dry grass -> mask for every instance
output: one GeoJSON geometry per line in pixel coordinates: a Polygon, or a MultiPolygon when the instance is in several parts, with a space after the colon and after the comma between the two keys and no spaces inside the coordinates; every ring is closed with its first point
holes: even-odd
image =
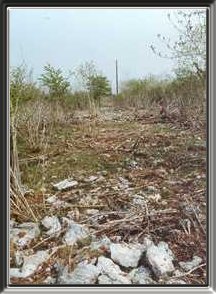
{"type": "MultiPolygon", "coordinates": [[[[46,215],[67,216],[71,213],[79,223],[85,224],[99,236],[106,234],[113,241],[118,235],[126,242],[141,242],[145,236],[150,235],[154,242],[166,241],[179,261],[188,261],[195,254],[201,256],[205,264],[206,260],[206,151],[205,143],[206,135],[204,126],[200,123],[199,127],[189,124],[185,126],[180,121],[170,122],[161,122],[157,112],[152,108],[151,112],[141,111],[135,115],[131,110],[121,112],[117,120],[112,118],[113,113],[112,108],[108,113],[102,109],[100,116],[93,119],[80,111],[78,121],[75,114],[70,120],[56,122],[52,127],[52,131],[46,137],[46,148],[35,151],[29,148],[28,140],[19,141],[20,168],[22,175],[22,183],[35,190],[32,195],[24,195],[19,193],[19,187],[12,193],[11,216],[20,222],[32,219],[39,220],[46,215]],[[79,187],[68,192],[61,192],[56,194],[59,199],[67,202],[70,206],[59,209],[45,203],[45,198],[49,195],[54,193],[50,184],[71,177],[79,181],[79,187]],[[143,206],[134,205],[132,201],[132,194],[147,193],[147,186],[155,186],[161,198],[151,197],[147,198],[143,206]],[[86,177],[106,172],[103,181],[92,185],[83,181],[86,177]],[[120,176],[126,179],[130,182],[129,190],[114,189],[118,184],[120,176]],[[90,217],[86,213],[88,208],[99,209],[98,214],[90,217]],[[132,161],[137,162],[137,167],[131,166],[132,161]]],[[[78,248],[61,247],[60,239],[36,240],[32,247],[36,249],[45,249],[56,246],[60,246],[52,258],[69,263],[71,268],[79,261],[82,256],[89,257],[90,253],[83,244],[78,248]]],[[[205,265],[185,276],[189,284],[201,284],[205,282],[205,265]],[[199,283],[196,274],[200,279],[199,283]]],[[[32,278],[34,284],[40,283],[42,277],[39,272],[37,277],[32,278]]],[[[22,134],[28,136],[28,132],[22,134]]]]}

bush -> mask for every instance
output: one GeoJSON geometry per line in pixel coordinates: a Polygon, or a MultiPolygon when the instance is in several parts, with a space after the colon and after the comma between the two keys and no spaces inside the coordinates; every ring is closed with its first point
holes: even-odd
{"type": "Polygon", "coordinates": [[[61,69],[56,69],[52,66],[49,64],[48,64],[44,66],[44,72],[39,79],[39,80],[43,86],[47,87],[49,92],[49,97],[52,99],[61,99],[65,97],[69,92],[70,84],[67,79],[67,78],[64,77],[61,69]]]}
{"type": "Polygon", "coordinates": [[[143,108],[147,109],[160,100],[164,100],[168,104],[174,105],[179,108],[182,112],[187,113],[194,111],[201,114],[205,109],[205,96],[206,82],[204,78],[200,78],[197,74],[190,74],[185,77],[178,77],[170,79],[159,80],[153,77],[151,77],[141,80],[132,80],[125,82],[122,86],[121,93],[114,98],[114,105],[124,107],[134,107],[138,109],[143,107],[143,108]]]}

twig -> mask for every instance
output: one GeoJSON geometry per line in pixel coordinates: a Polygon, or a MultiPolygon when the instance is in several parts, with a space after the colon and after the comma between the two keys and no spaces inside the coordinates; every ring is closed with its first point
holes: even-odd
{"type": "Polygon", "coordinates": [[[175,276],[172,278],[178,278],[186,276],[190,274],[196,270],[205,266],[206,266],[206,263],[204,263],[200,265],[195,267],[187,272],[180,275],[175,276]]]}
{"type": "Polygon", "coordinates": [[[59,231],[52,234],[48,237],[44,239],[38,243],[33,246],[32,249],[35,249],[36,248],[45,242],[53,238],[53,236],[54,238],[57,232],[59,234],[65,232],[66,230],[66,228],[65,228],[63,229],[62,229],[59,231]]]}
{"type": "Polygon", "coordinates": [[[149,233],[150,222],[149,213],[148,206],[146,202],[147,201],[144,201],[145,209],[146,209],[147,223],[147,232],[149,233]]]}

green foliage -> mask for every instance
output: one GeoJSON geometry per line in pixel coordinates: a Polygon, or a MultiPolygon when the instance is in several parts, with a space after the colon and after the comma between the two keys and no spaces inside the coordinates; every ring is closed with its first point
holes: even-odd
{"type": "Polygon", "coordinates": [[[89,77],[87,86],[91,96],[94,100],[94,101],[100,105],[100,99],[103,97],[111,95],[111,89],[110,84],[108,80],[105,76],[99,75],[94,75],[96,76],[91,76],[89,77]]]}
{"type": "Polygon", "coordinates": [[[80,65],[73,74],[74,76],[75,74],[76,79],[80,81],[83,91],[86,92],[89,104],[90,111],[91,110],[95,110],[95,106],[100,106],[100,102],[102,97],[107,96],[111,94],[111,89],[110,84],[107,78],[103,75],[97,71],[95,64],[91,61],[92,62],[86,62],[80,65]]]}
{"type": "Polygon", "coordinates": [[[42,95],[40,89],[38,89],[36,85],[37,84],[32,81],[32,71],[28,72],[27,66],[23,64],[23,65],[11,68],[10,71],[10,108],[12,112],[16,110],[13,110],[18,107],[19,104],[27,101],[36,99],[42,95]]]}
{"type": "Polygon", "coordinates": [[[87,95],[85,91],[76,91],[73,93],[68,94],[65,100],[65,103],[68,109],[75,110],[75,109],[84,110],[88,108],[88,99],[87,95]]]}
{"type": "Polygon", "coordinates": [[[49,94],[52,99],[65,97],[68,93],[69,92],[70,84],[68,81],[68,79],[64,77],[61,69],[56,69],[52,66],[49,64],[48,64],[44,66],[44,72],[39,79],[40,80],[42,85],[48,88],[49,92],[49,94]]]}
{"type": "Polygon", "coordinates": [[[134,107],[138,108],[142,107],[146,108],[150,107],[155,103],[162,99],[168,103],[172,103],[176,104],[180,108],[184,109],[186,108],[189,110],[194,107],[198,108],[203,111],[205,104],[205,91],[206,87],[205,83],[205,79],[200,79],[196,73],[185,76],[179,76],[174,78],[164,79],[159,80],[154,77],[150,77],[143,79],[135,80],[130,80],[124,83],[121,88],[121,92],[115,99],[115,105],[126,107],[134,107]]]}
{"type": "Polygon", "coordinates": [[[135,79],[127,81],[121,86],[121,95],[126,98],[125,99],[127,105],[128,103],[128,106],[137,107],[146,107],[150,106],[153,102],[157,101],[164,93],[166,87],[167,81],[165,80],[160,80],[152,76],[149,77],[144,79],[139,79],[137,80],[135,79]]]}

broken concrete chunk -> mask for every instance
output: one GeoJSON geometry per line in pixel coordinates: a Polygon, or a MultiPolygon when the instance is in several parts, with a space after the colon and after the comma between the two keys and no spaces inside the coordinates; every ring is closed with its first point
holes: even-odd
{"type": "Polygon", "coordinates": [[[70,221],[68,230],[67,231],[63,239],[67,245],[72,245],[76,243],[76,242],[81,240],[89,236],[90,233],[88,229],[82,225],[78,224],[74,222],[70,221]]]}
{"type": "Polygon", "coordinates": [[[155,193],[157,194],[148,195],[147,199],[157,203],[161,200],[161,195],[159,193],[155,193]]]}
{"type": "Polygon", "coordinates": [[[68,273],[68,269],[69,268],[65,267],[61,274],[58,278],[58,284],[72,284],[70,285],[77,284],[94,284],[96,281],[100,273],[99,269],[95,266],[91,264],[86,264],[80,263],[75,269],[72,273],[68,273]]]}
{"type": "Polygon", "coordinates": [[[25,278],[29,276],[35,272],[39,266],[40,265],[47,260],[48,256],[49,256],[48,251],[38,251],[36,254],[28,256],[24,256],[24,260],[22,268],[19,269],[15,268],[11,268],[10,271],[10,277],[23,278],[25,278]]]}
{"type": "Polygon", "coordinates": [[[54,278],[50,276],[48,276],[43,282],[43,284],[46,284],[51,285],[56,284],[56,278],[54,278]]]}
{"type": "Polygon", "coordinates": [[[66,190],[67,190],[73,187],[78,185],[78,182],[74,180],[66,179],[56,184],[53,184],[53,188],[59,191],[66,190]]]}
{"type": "Polygon", "coordinates": [[[172,251],[168,248],[168,244],[164,242],[160,242],[157,247],[153,244],[147,248],[146,256],[149,263],[152,268],[153,271],[156,276],[159,277],[168,275],[174,271],[175,269],[172,262],[174,258],[172,251]]]}
{"type": "Polygon", "coordinates": [[[39,236],[40,232],[40,231],[39,227],[37,223],[29,222],[31,223],[24,223],[15,228],[12,228],[10,231],[10,241],[14,243],[21,248],[22,248],[28,245],[31,241],[39,236]]]}
{"type": "Polygon", "coordinates": [[[59,235],[61,231],[61,225],[58,218],[55,216],[51,216],[53,217],[46,216],[41,222],[43,226],[47,229],[50,229],[45,233],[48,235],[54,235],[59,236],[59,235]]]}
{"type": "Polygon", "coordinates": [[[10,223],[10,229],[11,229],[17,225],[17,222],[13,219],[11,219],[9,223],[10,223]]]}
{"type": "Polygon", "coordinates": [[[143,241],[143,245],[146,250],[147,250],[147,248],[155,244],[153,242],[149,237],[145,237],[143,241]]]}
{"type": "Polygon", "coordinates": [[[177,285],[186,284],[186,282],[182,280],[178,279],[170,278],[172,279],[168,280],[166,284],[173,284],[177,285]]]}
{"type": "Polygon", "coordinates": [[[129,278],[127,277],[127,273],[122,272],[119,266],[115,264],[112,260],[103,256],[100,256],[98,259],[97,267],[101,273],[107,276],[112,280],[113,280],[113,284],[131,284],[131,282],[129,278]]]}
{"type": "Polygon", "coordinates": [[[98,178],[98,176],[95,176],[93,175],[91,176],[86,179],[85,178],[85,182],[93,182],[97,180],[98,178]]]}
{"type": "Polygon", "coordinates": [[[179,262],[180,267],[185,271],[188,271],[194,268],[199,265],[202,261],[202,258],[198,257],[199,256],[194,256],[192,260],[193,261],[183,262],[179,262]]]}
{"type": "Polygon", "coordinates": [[[15,256],[15,261],[17,266],[19,267],[23,264],[24,260],[24,255],[23,251],[16,251],[15,256]]]}
{"type": "Polygon", "coordinates": [[[129,276],[133,283],[134,284],[142,284],[144,285],[149,284],[153,284],[155,283],[153,279],[151,277],[151,273],[149,269],[142,266],[141,267],[134,269],[129,273],[129,276]]]}
{"type": "Polygon", "coordinates": [[[145,205],[146,201],[144,197],[140,195],[136,194],[132,196],[134,197],[133,198],[132,202],[134,205],[141,206],[141,207],[145,205]]]}
{"type": "Polygon", "coordinates": [[[50,205],[51,204],[55,203],[58,199],[56,195],[54,195],[49,197],[46,199],[46,203],[47,201],[50,205]]]}
{"type": "Polygon", "coordinates": [[[98,278],[98,283],[101,284],[114,284],[114,280],[113,280],[109,277],[106,275],[100,275],[98,278]]]}
{"type": "Polygon", "coordinates": [[[112,244],[111,240],[107,237],[105,236],[104,238],[97,241],[92,242],[90,247],[92,251],[93,250],[98,250],[102,249],[108,251],[106,252],[110,252],[110,245],[112,244]]]}
{"type": "Polygon", "coordinates": [[[124,244],[111,244],[110,248],[111,254],[111,259],[115,262],[122,266],[127,267],[137,267],[140,259],[144,250],[144,249],[141,244],[128,244],[130,245],[124,244]]]}
{"type": "Polygon", "coordinates": [[[57,209],[60,208],[58,209],[62,208],[65,208],[70,206],[70,204],[64,201],[58,199],[57,201],[53,203],[53,208],[57,209]]]}
{"type": "Polygon", "coordinates": [[[10,278],[22,278],[23,277],[22,273],[19,268],[10,268],[10,278]]]}
{"type": "Polygon", "coordinates": [[[122,190],[128,189],[130,184],[130,182],[126,179],[122,177],[120,177],[118,178],[120,182],[118,183],[118,187],[122,190]]]}

